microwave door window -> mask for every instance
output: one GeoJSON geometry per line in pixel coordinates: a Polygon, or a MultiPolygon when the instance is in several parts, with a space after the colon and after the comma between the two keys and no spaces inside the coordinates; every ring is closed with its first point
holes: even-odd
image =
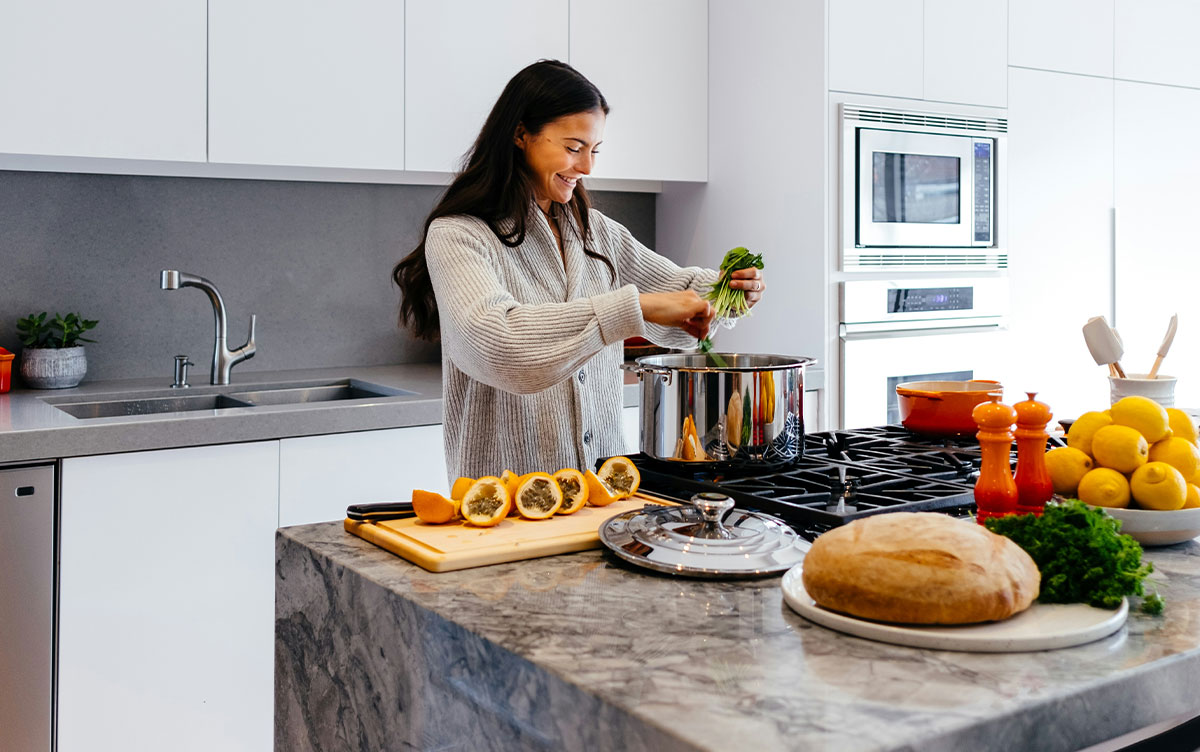
{"type": "Polygon", "coordinates": [[[961,223],[961,161],[959,157],[874,151],[872,155],[872,221],[877,223],[926,224],[951,225],[961,223]]]}

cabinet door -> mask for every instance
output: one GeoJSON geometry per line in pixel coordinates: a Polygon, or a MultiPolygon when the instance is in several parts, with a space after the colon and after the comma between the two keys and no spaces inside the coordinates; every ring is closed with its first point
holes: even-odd
{"type": "Polygon", "coordinates": [[[640,453],[640,406],[622,408],[622,434],[624,447],[623,451],[629,454],[640,453]]]}
{"type": "Polygon", "coordinates": [[[495,101],[510,78],[527,65],[543,58],[565,60],[568,56],[568,4],[560,0],[511,0],[501,3],[490,0],[407,0],[405,21],[406,169],[417,171],[456,172],[465,153],[471,147],[495,101]]]}
{"type": "Polygon", "coordinates": [[[921,99],[923,95],[924,35],[923,0],[829,0],[829,86],[831,90],[921,99]]]}
{"type": "Polygon", "coordinates": [[[1010,65],[1109,77],[1113,77],[1114,0],[1009,0],[1009,36],[1008,61],[1010,65]]]}
{"type": "Polygon", "coordinates": [[[1172,314],[1178,313],[1181,326],[1160,372],[1180,377],[1174,402],[1185,407],[1200,404],[1200,381],[1191,375],[1200,372],[1200,305],[1195,276],[1194,212],[1200,203],[1200,185],[1195,178],[1200,171],[1200,157],[1180,142],[1181,129],[1172,126],[1200,121],[1200,90],[1117,81],[1116,85],[1116,264],[1116,324],[1124,341],[1125,357],[1122,362],[1125,373],[1150,371],[1172,314]]]}
{"type": "Polygon", "coordinates": [[[1113,184],[1112,80],[1014,68],[1010,73],[1008,161],[1009,175],[1010,276],[1014,301],[1011,311],[1012,340],[1021,343],[1020,357],[1007,364],[1008,371],[1001,376],[1008,396],[1021,394],[1022,390],[1036,390],[1058,417],[1072,417],[1107,405],[1106,369],[1095,364],[1084,343],[1081,328],[1091,316],[1111,315],[1111,279],[1113,184]]]}
{"type": "Polygon", "coordinates": [[[4,30],[0,51],[0,153],[187,161],[205,161],[206,0],[179,0],[167,3],[150,0],[115,0],[99,3],[62,0],[0,3],[0,29],[4,30]]]}
{"type": "Polygon", "coordinates": [[[404,131],[404,4],[387,0],[346,0],[336,3],[313,0],[210,0],[209,123],[209,159],[213,162],[353,168],[403,169],[404,131]]]}
{"type": "Polygon", "coordinates": [[[1007,103],[1007,73],[1008,57],[1007,22],[1008,14],[1007,3],[1001,0],[924,0],[924,89],[923,98],[927,100],[1004,107],[1007,103]]]}
{"type": "Polygon", "coordinates": [[[1115,0],[1115,76],[1121,79],[1196,87],[1200,87],[1200,47],[1196,43],[1196,30],[1200,25],[1200,5],[1190,0],[1115,0]]]}
{"type": "Polygon", "coordinates": [[[272,746],[273,730],[274,532],[277,526],[278,441],[64,459],[62,463],[59,614],[58,749],[62,752],[93,750],[266,750],[272,746]]]}
{"type": "Polygon", "coordinates": [[[611,108],[593,175],[597,177],[663,180],[704,181],[707,177],[708,123],[708,53],[707,2],[703,0],[656,0],[650,4],[640,0],[570,0],[570,63],[599,87],[611,108]]]}
{"type": "Polygon", "coordinates": [[[416,427],[285,439],[280,442],[280,527],[343,519],[349,504],[409,499],[414,487],[446,494],[449,488],[446,472],[442,425],[416,427]]]}

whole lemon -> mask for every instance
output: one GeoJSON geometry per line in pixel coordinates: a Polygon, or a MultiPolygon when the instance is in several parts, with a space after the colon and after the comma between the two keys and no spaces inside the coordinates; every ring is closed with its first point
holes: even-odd
{"type": "Polygon", "coordinates": [[[1195,423],[1189,415],[1182,410],[1175,408],[1166,408],[1169,422],[1173,437],[1184,439],[1194,444],[1198,444],[1198,435],[1195,423]]]}
{"type": "Polygon", "coordinates": [[[1146,440],[1140,432],[1128,426],[1115,424],[1097,429],[1092,442],[1092,455],[1097,465],[1126,473],[1132,472],[1147,462],[1149,448],[1146,440]]]}
{"type": "Polygon", "coordinates": [[[1054,492],[1067,497],[1075,497],[1079,483],[1083,476],[1093,468],[1093,461],[1087,454],[1078,449],[1070,447],[1057,447],[1048,451],[1045,455],[1045,464],[1053,485],[1054,492]]]}
{"type": "Polygon", "coordinates": [[[1176,510],[1182,508],[1187,498],[1187,484],[1182,475],[1173,467],[1163,462],[1149,462],[1135,470],[1130,479],[1130,487],[1134,500],[1143,508],[1161,510],[1176,510]]]}
{"type": "Polygon", "coordinates": [[[1092,443],[1095,432],[1101,428],[1112,424],[1112,417],[1102,412],[1090,411],[1082,414],[1071,426],[1067,434],[1067,443],[1069,447],[1075,448],[1089,455],[1092,455],[1092,443]]]}
{"type": "Polygon", "coordinates": [[[1183,508],[1195,508],[1200,507],[1200,487],[1192,483],[1187,483],[1187,497],[1183,508]]]}
{"type": "Polygon", "coordinates": [[[1097,506],[1116,508],[1123,508],[1128,507],[1130,499],[1130,484],[1123,474],[1109,468],[1098,467],[1086,473],[1080,481],[1078,487],[1078,498],[1085,503],[1097,506]]]}
{"type": "Polygon", "coordinates": [[[1200,466],[1200,448],[1185,439],[1172,436],[1155,443],[1150,447],[1149,456],[1149,461],[1154,462],[1158,461],[1167,463],[1179,470],[1185,480],[1193,477],[1200,466]]]}
{"type": "Polygon", "coordinates": [[[1142,396],[1129,396],[1121,399],[1111,407],[1113,424],[1132,427],[1141,433],[1149,443],[1154,443],[1168,436],[1170,430],[1169,419],[1166,409],[1153,400],[1142,396]]]}

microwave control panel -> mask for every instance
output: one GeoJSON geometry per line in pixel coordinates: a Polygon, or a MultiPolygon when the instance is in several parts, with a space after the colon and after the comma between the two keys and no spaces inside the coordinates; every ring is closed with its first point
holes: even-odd
{"type": "Polygon", "coordinates": [[[973,230],[975,244],[991,245],[992,239],[993,174],[993,141],[986,139],[976,139],[973,145],[974,159],[974,226],[973,230]]]}

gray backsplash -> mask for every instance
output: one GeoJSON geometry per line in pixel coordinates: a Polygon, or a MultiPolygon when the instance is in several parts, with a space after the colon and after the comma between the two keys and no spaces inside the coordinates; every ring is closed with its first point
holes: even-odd
{"type": "MultiPolygon", "coordinates": [[[[88,350],[88,381],[161,376],[169,383],[175,354],[188,354],[196,366],[192,383],[207,383],[213,343],[213,318],[208,298],[198,289],[160,290],[159,270],[176,269],[207,277],[219,287],[229,314],[229,346],[240,346],[246,339],[250,314],[258,314],[258,355],[234,369],[234,382],[238,372],[350,365],[377,365],[437,360],[437,347],[416,340],[396,327],[398,292],[389,279],[392,265],[412,248],[441,188],[425,186],[126,176],[0,171],[0,346],[19,351],[15,320],[32,312],[74,312],[100,321],[88,350]]],[[[592,192],[595,205],[651,245],[655,236],[654,194],[592,192]]]]}

